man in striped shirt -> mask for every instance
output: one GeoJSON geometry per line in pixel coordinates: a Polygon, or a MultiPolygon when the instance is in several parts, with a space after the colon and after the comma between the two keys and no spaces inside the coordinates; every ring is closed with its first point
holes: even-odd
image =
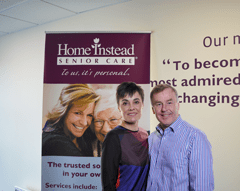
{"type": "Polygon", "coordinates": [[[150,95],[151,99],[152,107],[153,112],[160,123],[156,126],[156,131],[152,133],[149,137],[150,170],[149,172],[147,186],[147,191],[212,191],[214,188],[213,165],[211,146],[205,134],[201,131],[183,120],[178,113],[179,109],[178,96],[177,91],[172,86],[165,84],[161,84],[154,87],[150,95]]]}

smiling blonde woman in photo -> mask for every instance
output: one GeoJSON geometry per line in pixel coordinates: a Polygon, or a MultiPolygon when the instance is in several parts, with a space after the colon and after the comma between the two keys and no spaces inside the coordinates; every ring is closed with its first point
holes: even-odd
{"type": "Polygon", "coordinates": [[[62,89],[57,105],[54,108],[47,116],[48,120],[43,130],[42,137],[42,156],[50,155],[57,156],[93,156],[92,151],[91,144],[87,143],[91,136],[91,130],[88,128],[93,121],[94,111],[96,103],[99,99],[99,97],[88,85],[84,84],[72,84],[62,89]]]}

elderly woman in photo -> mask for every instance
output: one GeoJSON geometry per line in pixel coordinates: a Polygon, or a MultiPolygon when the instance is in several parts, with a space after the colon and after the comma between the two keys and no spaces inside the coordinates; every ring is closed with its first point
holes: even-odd
{"type": "Polygon", "coordinates": [[[96,105],[94,115],[94,129],[97,140],[94,141],[92,145],[93,147],[93,155],[96,157],[100,157],[102,152],[102,144],[107,133],[111,130],[117,126],[121,124],[121,118],[122,118],[121,114],[118,109],[117,103],[116,101],[115,90],[105,89],[100,89],[96,90],[96,92],[99,96],[100,94],[100,99],[96,105]]]}
{"type": "Polygon", "coordinates": [[[47,115],[48,121],[43,129],[42,138],[42,155],[65,156],[93,156],[92,151],[91,144],[88,144],[87,141],[91,140],[91,131],[89,127],[93,119],[95,106],[97,101],[99,100],[99,96],[86,84],[72,84],[64,88],[63,88],[59,98],[58,103],[52,111],[47,115]]]}

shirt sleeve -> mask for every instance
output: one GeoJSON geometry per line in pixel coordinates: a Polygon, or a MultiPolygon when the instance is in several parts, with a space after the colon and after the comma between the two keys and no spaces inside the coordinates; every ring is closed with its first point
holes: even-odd
{"type": "Polygon", "coordinates": [[[211,146],[205,134],[201,133],[196,133],[191,145],[191,151],[189,160],[189,171],[190,185],[190,189],[188,190],[201,191],[205,190],[208,191],[212,191],[214,188],[213,166],[213,161],[212,157],[211,146]]]}
{"type": "Polygon", "coordinates": [[[102,185],[104,191],[115,191],[118,177],[119,169],[119,164],[121,157],[121,148],[119,139],[117,134],[110,132],[109,132],[105,138],[102,147],[101,169],[102,185]]]}

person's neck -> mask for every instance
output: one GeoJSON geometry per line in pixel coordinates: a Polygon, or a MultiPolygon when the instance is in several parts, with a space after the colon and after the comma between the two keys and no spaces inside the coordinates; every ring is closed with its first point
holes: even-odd
{"type": "Polygon", "coordinates": [[[163,125],[160,123],[159,125],[160,127],[163,131],[168,127],[170,126],[163,125]]]}
{"type": "Polygon", "coordinates": [[[138,131],[139,127],[138,126],[138,122],[133,123],[125,122],[127,121],[122,121],[122,124],[121,124],[123,127],[132,131],[138,131]]]}

